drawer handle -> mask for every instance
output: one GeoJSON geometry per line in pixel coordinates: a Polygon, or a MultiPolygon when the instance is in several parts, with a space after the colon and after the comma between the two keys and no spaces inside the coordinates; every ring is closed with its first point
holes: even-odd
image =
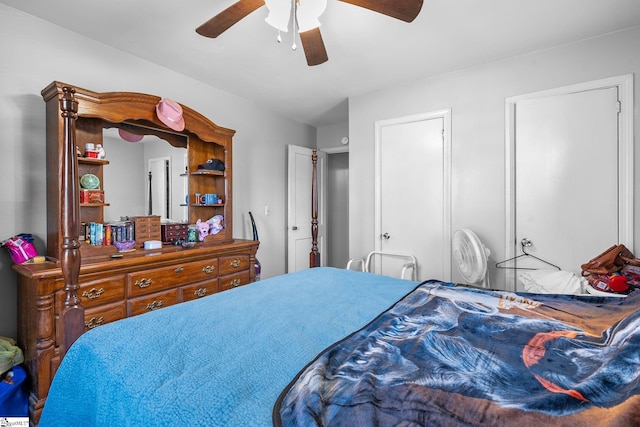
{"type": "Polygon", "coordinates": [[[202,297],[206,296],[207,292],[207,289],[205,288],[199,288],[194,291],[194,295],[199,298],[202,297]]]}
{"type": "Polygon", "coordinates": [[[135,283],[135,286],[137,286],[142,289],[145,288],[149,287],[152,284],[153,280],[148,278],[144,278],[139,280],[138,279],[135,283]]]}
{"type": "Polygon", "coordinates": [[[239,267],[241,265],[241,261],[237,259],[235,259],[231,262],[231,266],[235,268],[239,267]]]}
{"type": "Polygon", "coordinates": [[[208,265],[204,267],[203,267],[202,271],[207,274],[210,274],[214,272],[215,270],[215,266],[208,265]]]}
{"type": "Polygon", "coordinates": [[[184,268],[182,267],[178,267],[175,269],[174,270],[175,273],[180,273],[184,271],[184,268]]]}
{"type": "Polygon", "coordinates": [[[151,303],[147,305],[147,309],[151,311],[156,310],[162,307],[163,306],[163,302],[162,300],[160,301],[154,301],[151,303]]]}
{"type": "Polygon", "coordinates": [[[86,328],[91,329],[95,328],[95,327],[99,326],[103,323],[104,319],[102,316],[98,318],[93,317],[87,322],[85,322],[85,324],[86,328]]]}
{"type": "Polygon", "coordinates": [[[92,288],[92,289],[88,291],[83,291],[82,296],[91,300],[98,298],[104,293],[104,288],[96,289],[97,288],[92,288]]]}
{"type": "Polygon", "coordinates": [[[239,279],[233,279],[231,282],[231,286],[234,287],[240,286],[241,284],[241,280],[239,279]]]}

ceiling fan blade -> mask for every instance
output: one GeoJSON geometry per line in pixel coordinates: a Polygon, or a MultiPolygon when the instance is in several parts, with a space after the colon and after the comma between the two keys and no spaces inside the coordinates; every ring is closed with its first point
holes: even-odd
{"type": "Polygon", "coordinates": [[[215,38],[245,17],[257,9],[265,4],[264,0],[240,0],[210,19],[196,29],[196,32],[201,35],[206,37],[215,38]]]}
{"type": "Polygon", "coordinates": [[[340,0],[340,1],[361,7],[401,20],[407,22],[411,22],[416,18],[420,11],[423,4],[423,0],[340,0]]]}
{"type": "Polygon", "coordinates": [[[327,61],[328,58],[324,43],[319,28],[315,28],[304,32],[300,32],[300,37],[303,47],[308,65],[313,66],[321,64],[327,61]]]}

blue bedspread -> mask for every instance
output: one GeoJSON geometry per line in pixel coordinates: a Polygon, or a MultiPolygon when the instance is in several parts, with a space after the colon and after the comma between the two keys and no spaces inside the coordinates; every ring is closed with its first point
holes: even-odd
{"type": "Polygon", "coordinates": [[[266,426],[272,424],[272,409],[279,394],[303,367],[328,346],[364,326],[417,286],[417,283],[364,273],[328,268],[317,268],[269,279],[186,303],[101,326],[82,335],[69,350],[55,376],[41,418],[41,427],[66,425],[73,426],[266,426]]]}
{"type": "Polygon", "coordinates": [[[274,409],[274,423],[279,426],[519,426],[640,426],[640,292],[636,291],[625,299],[505,293],[456,287],[438,282],[424,283],[364,328],[330,347],[307,366],[282,394],[274,409]]]}

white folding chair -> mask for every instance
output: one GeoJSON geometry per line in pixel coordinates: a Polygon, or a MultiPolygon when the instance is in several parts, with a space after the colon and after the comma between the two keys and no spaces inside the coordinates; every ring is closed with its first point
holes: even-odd
{"type": "Polygon", "coordinates": [[[359,267],[356,271],[371,272],[372,265],[372,261],[376,255],[380,258],[385,257],[402,258],[407,261],[402,266],[400,277],[403,279],[417,281],[417,261],[415,256],[407,254],[393,253],[378,251],[373,251],[368,254],[366,258],[354,258],[349,260],[345,269],[355,269],[359,267]],[[407,277],[408,270],[411,270],[411,275],[407,277]]]}

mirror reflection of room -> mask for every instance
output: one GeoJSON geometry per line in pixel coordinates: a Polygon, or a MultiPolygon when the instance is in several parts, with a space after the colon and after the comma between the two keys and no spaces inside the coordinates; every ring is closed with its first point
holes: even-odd
{"type": "Polygon", "coordinates": [[[103,145],[109,165],[104,168],[103,177],[105,192],[105,202],[109,205],[104,208],[104,222],[118,222],[124,217],[151,215],[160,216],[162,222],[188,222],[188,208],[185,201],[188,190],[185,175],[187,160],[186,148],[175,147],[154,135],[145,135],[140,141],[127,141],[120,136],[117,127],[103,130],[103,145]]]}

